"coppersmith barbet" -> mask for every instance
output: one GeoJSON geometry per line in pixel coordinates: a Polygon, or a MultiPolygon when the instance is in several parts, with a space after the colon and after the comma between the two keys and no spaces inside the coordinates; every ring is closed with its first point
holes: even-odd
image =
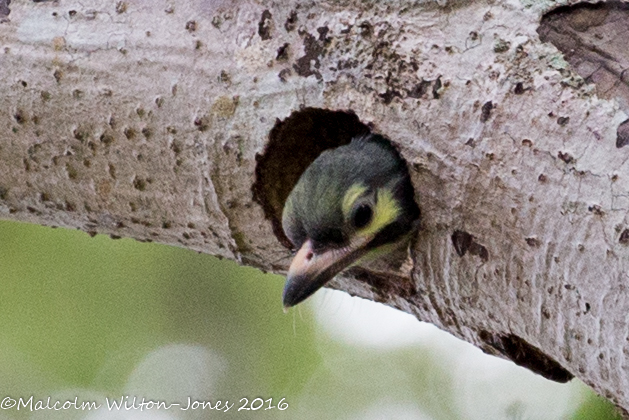
{"type": "Polygon", "coordinates": [[[283,303],[285,308],[296,305],[310,296],[345,268],[379,253],[386,253],[408,238],[418,223],[420,212],[414,198],[414,191],[405,162],[388,140],[378,134],[370,134],[354,138],[349,144],[322,152],[301,176],[288,198],[283,209],[282,223],[284,232],[298,251],[290,266],[283,294],[283,303]]]}

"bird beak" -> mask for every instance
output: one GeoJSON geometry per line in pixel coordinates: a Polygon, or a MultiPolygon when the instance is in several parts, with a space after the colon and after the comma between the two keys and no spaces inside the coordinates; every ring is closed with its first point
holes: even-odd
{"type": "Polygon", "coordinates": [[[283,304],[286,309],[301,302],[316,292],[341,271],[368,253],[364,246],[369,242],[366,238],[342,248],[331,249],[315,252],[311,240],[306,241],[293,259],[289,269],[283,293],[283,304]]]}

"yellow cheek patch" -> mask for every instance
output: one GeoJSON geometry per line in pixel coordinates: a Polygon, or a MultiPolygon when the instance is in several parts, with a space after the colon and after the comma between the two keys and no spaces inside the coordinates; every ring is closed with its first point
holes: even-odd
{"type": "Polygon", "coordinates": [[[345,194],[343,199],[342,206],[342,210],[345,218],[348,218],[355,202],[355,201],[365,193],[368,188],[361,184],[353,184],[348,190],[345,194]]]}
{"type": "MultiPolygon", "coordinates": [[[[393,221],[399,216],[401,209],[393,196],[391,191],[387,189],[378,189],[375,208],[373,210],[373,216],[371,222],[358,233],[362,236],[373,236],[393,221]]],[[[343,199],[342,208],[346,220],[350,215],[353,207],[357,199],[363,196],[368,188],[361,184],[356,184],[348,189],[343,199]]]]}
{"type": "Polygon", "coordinates": [[[370,224],[367,225],[364,229],[360,231],[360,235],[373,236],[397,218],[401,210],[397,202],[394,198],[390,190],[384,189],[379,189],[377,193],[377,200],[375,208],[373,210],[373,218],[370,224]]]}

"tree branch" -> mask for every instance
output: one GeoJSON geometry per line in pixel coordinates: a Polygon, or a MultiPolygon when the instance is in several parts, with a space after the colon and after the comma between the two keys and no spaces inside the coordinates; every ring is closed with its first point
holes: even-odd
{"type": "Polygon", "coordinates": [[[161,1],[0,2],[11,10],[0,27],[2,81],[0,85],[0,214],[4,218],[172,244],[236,260],[264,269],[284,274],[290,255],[277,221],[283,201],[301,171],[322,149],[343,143],[356,133],[372,128],[395,142],[409,163],[424,219],[406,261],[393,259],[353,270],[331,286],[408,311],[492,353],[507,357],[553,380],[568,380],[574,374],[625,410],[629,409],[628,338],[629,291],[627,287],[629,228],[628,156],[617,127],[627,119],[612,95],[602,99],[571,67],[555,47],[541,42],[536,32],[547,3],[503,1],[494,4],[458,2],[437,3],[340,1],[320,4],[292,0],[267,8],[255,1],[191,1],[173,6],[161,1]]]}

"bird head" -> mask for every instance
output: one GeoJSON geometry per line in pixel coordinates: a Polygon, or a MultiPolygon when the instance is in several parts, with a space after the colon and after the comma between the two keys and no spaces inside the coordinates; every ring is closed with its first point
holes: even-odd
{"type": "Polygon", "coordinates": [[[303,173],[286,201],[281,222],[285,233],[297,250],[289,269],[283,295],[283,303],[286,308],[296,305],[310,296],[344,269],[368,257],[378,254],[409,237],[419,219],[420,212],[414,198],[414,192],[405,162],[389,141],[380,135],[371,134],[355,138],[349,144],[323,152],[303,173]]]}

